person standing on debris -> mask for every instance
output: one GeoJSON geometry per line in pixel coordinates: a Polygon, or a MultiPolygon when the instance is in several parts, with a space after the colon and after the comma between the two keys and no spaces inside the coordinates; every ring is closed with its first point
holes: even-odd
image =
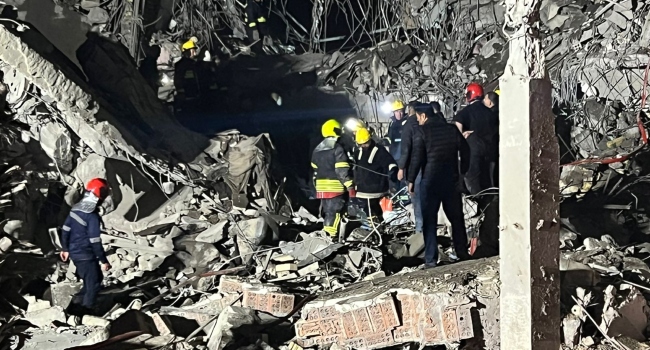
{"type": "Polygon", "coordinates": [[[455,126],[447,123],[434,116],[432,108],[427,104],[419,104],[415,109],[420,127],[414,135],[413,144],[413,153],[407,176],[409,187],[409,192],[414,193],[416,178],[421,170],[422,178],[420,189],[420,196],[422,207],[423,221],[423,232],[425,244],[425,267],[436,267],[438,256],[437,235],[438,213],[441,203],[445,213],[451,224],[453,244],[457,255],[460,260],[470,259],[467,250],[468,242],[464,218],[461,193],[458,189],[459,169],[461,174],[467,171],[469,167],[469,160],[470,150],[467,142],[455,126]]]}
{"type": "Polygon", "coordinates": [[[197,62],[198,48],[196,44],[198,40],[195,36],[190,39],[181,46],[182,58],[175,64],[174,79],[174,84],[176,91],[175,102],[176,108],[176,112],[181,112],[186,114],[196,112],[199,98],[201,95],[201,83],[199,79],[199,69],[197,62]]]}
{"type": "Polygon", "coordinates": [[[82,298],[81,306],[89,313],[96,305],[97,296],[100,290],[103,277],[102,270],[107,271],[111,269],[103,249],[100,236],[101,232],[100,227],[101,220],[98,211],[99,207],[109,194],[109,186],[107,180],[96,178],[88,182],[82,201],[74,205],[64,223],[61,242],[62,246],[61,258],[64,262],[70,259],[74,262],[78,276],[83,280],[83,286],[78,296],[82,298]]]}
{"type": "Polygon", "coordinates": [[[499,167],[498,169],[499,147],[499,134],[498,130],[499,126],[499,95],[500,91],[498,89],[493,92],[488,92],[483,99],[483,104],[492,111],[492,126],[496,131],[493,135],[489,145],[490,149],[488,153],[488,159],[490,170],[491,187],[498,187],[499,167]]]}
{"type": "Polygon", "coordinates": [[[466,93],[466,100],[468,105],[455,116],[454,121],[458,129],[467,140],[470,147],[471,153],[468,172],[465,175],[465,184],[470,194],[475,195],[490,187],[489,163],[488,154],[490,151],[490,145],[497,131],[493,124],[493,112],[482,103],[484,93],[482,86],[476,83],[471,83],[467,86],[466,93]]]}
{"type": "Polygon", "coordinates": [[[263,45],[266,44],[264,39],[268,37],[268,31],[266,13],[269,10],[266,10],[262,0],[248,0],[246,7],[246,15],[247,33],[248,39],[252,45],[253,52],[262,52],[263,45]]]}
{"type": "MultiPolygon", "coordinates": [[[[400,157],[398,160],[398,168],[397,179],[400,181],[406,181],[406,173],[410,164],[412,153],[412,145],[413,135],[418,126],[418,122],[414,107],[420,103],[418,102],[412,102],[407,105],[407,109],[406,109],[408,116],[401,131],[401,146],[400,157]]],[[[416,233],[422,233],[423,222],[419,194],[420,193],[419,188],[421,180],[421,175],[418,173],[415,184],[415,193],[410,197],[413,208],[415,220],[415,227],[416,233]]]]}
{"type": "Polygon", "coordinates": [[[354,182],[356,186],[356,196],[361,207],[366,209],[365,211],[368,217],[375,217],[375,222],[382,221],[382,209],[380,203],[381,198],[387,194],[389,190],[389,179],[395,179],[397,174],[397,165],[394,159],[384,147],[379,146],[372,138],[370,131],[366,128],[361,128],[356,133],[355,140],[359,147],[356,150],[354,156],[355,163],[354,170],[354,182]]]}
{"type": "Polygon", "coordinates": [[[351,198],[356,196],[353,184],[353,180],[350,173],[350,163],[345,151],[338,141],[338,138],[342,132],[340,123],[332,119],[323,124],[321,130],[322,135],[325,139],[317,146],[313,152],[311,165],[314,173],[313,177],[316,190],[316,197],[321,199],[321,204],[324,223],[324,231],[328,233],[334,239],[338,238],[341,219],[341,215],[345,207],[346,201],[345,194],[347,190],[351,198]]]}

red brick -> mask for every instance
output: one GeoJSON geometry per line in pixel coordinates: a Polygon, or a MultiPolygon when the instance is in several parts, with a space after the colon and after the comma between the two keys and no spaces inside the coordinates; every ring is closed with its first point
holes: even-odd
{"type": "Polygon", "coordinates": [[[343,331],[341,323],[341,317],[329,317],[331,318],[322,319],[315,321],[319,326],[319,335],[325,336],[338,335],[342,335],[343,331]]]}
{"type": "Polygon", "coordinates": [[[457,320],[459,332],[460,339],[469,339],[474,337],[471,310],[472,305],[463,305],[456,309],[457,315],[457,320]]]}
{"type": "Polygon", "coordinates": [[[417,325],[416,311],[417,309],[415,303],[414,296],[410,295],[402,294],[398,294],[397,299],[399,300],[399,304],[402,317],[402,324],[406,326],[413,325],[417,325]]]}
{"type": "Polygon", "coordinates": [[[445,338],[449,341],[456,341],[460,340],[457,320],[456,309],[447,309],[443,312],[442,319],[442,325],[444,330],[445,338]]]}
{"type": "Polygon", "coordinates": [[[320,335],[320,326],[319,321],[311,321],[309,322],[301,321],[296,323],[295,328],[296,326],[296,333],[298,337],[303,338],[307,337],[312,336],[320,335]]]}
{"type": "Polygon", "coordinates": [[[440,325],[436,324],[431,327],[423,328],[422,331],[424,342],[427,344],[439,344],[443,342],[444,340],[441,333],[440,329],[440,325]]]}
{"type": "Polygon", "coordinates": [[[418,341],[416,334],[416,326],[402,326],[397,328],[393,331],[393,335],[395,342],[399,343],[410,342],[418,341]]]}
{"type": "Polygon", "coordinates": [[[340,336],[338,335],[329,335],[325,336],[321,336],[313,338],[316,345],[325,345],[334,343],[338,343],[340,340],[340,336]]]}
{"type": "Polygon", "coordinates": [[[319,308],[320,319],[321,318],[328,318],[336,316],[339,314],[336,310],[334,306],[330,306],[326,307],[323,307],[319,308]]]}
{"type": "Polygon", "coordinates": [[[318,308],[313,308],[306,312],[305,319],[308,321],[312,321],[320,319],[319,310],[318,308]]]}
{"type": "Polygon", "coordinates": [[[347,349],[365,349],[367,348],[366,343],[366,339],[362,337],[358,338],[349,339],[345,340],[343,344],[347,349]]]}
{"type": "Polygon", "coordinates": [[[275,316],[284,316],[290,313],[293,308],[295,300],[295,296],[289,294],[277,293],[263,292],[252,290],[246,290],[243,297],[242,306],[270,313],[275,316]]]}
{"type": "Polygon", "coordinates": [[[401,325],[394,300],[391,298],[390,300],[381,304],[380,305],[387,329],[396,327],[401,325]]]}
{"type": "Polygon", "coordinates": [[[369,349],[380,348],[390,346],[395,344],[395,342],[392,335],[392,331],[388,330],[388,331],[381,332],[372,334],[366,337],[366,347],[369,349]]]}
{"type": "Polygon", "coordinates": [[[366,308],[361,308],[352,311],[355,321],[356,327],[360,334],[369,334],[374,333],[374,331],[366,308]]]}
{"type": "Polygon", "coordinates": [[[300,347],[304,348],[308,348],[315,347],[316,345],[316,343],[315,338],[307,338],[305,339],[296,339],[296,341],[295,341],[300,347]]]}
{"type": "Polygon", "coordinates": [[[345,337],[349,339],[359,336],[361,334],[357,328],[354,318],[353,314],[350,310],[350,312],[346,312],[341,315],[342,325],[345,337]]]}
{"type": "Polygon", "coordinates": [[[243,291],[242,287],[242,283],[237,280],[231,279],[233,278],[222,277],[220,280],[218,289],[222,293],[242,293],[243,291]]]}

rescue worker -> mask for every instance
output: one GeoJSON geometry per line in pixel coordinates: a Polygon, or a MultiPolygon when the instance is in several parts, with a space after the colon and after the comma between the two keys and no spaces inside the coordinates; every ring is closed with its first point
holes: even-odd
{"type": "Polygon", "coordinates": [[[476,83],[470,83],[467,87],[465,97],[468,105],[454,116],[454,121],[459,130],[467,140],[471,151],[468,171],[465,175],[465,184],[470,194],[475,195],[490,187],[489,153],[491,150],[491,145],[499,129],[494,125],[493,112],[482,103],[484,92],[482,86],[476,83]]]}
{"type": "MultiPolygon", "coordinates": [[[[418,126],[418,122],[414,107],[419,103],[417,102],[411,102],[407,107],[408,116],[402,129],[401,138],[401,146],[400,157],[398,160],[398,169],[397,179],[400,181],[406,181],[406,173],[408,170],[410,164],[412,153],[412,141],[415,130],[418,126]]],[[[415,219],[415,229],[416,233],[422,233],[423,223],[419,194],[420,194],[419,188],[421,179],[421,175],[418,175],[415,184],[415,192],[410,198],[413,205],[413,215],[415,219]]]]}
{"type": "Polygon", "coordinates": [[[267,10],[266,10],[262,0],[247,0],[246,12],[247,34],[250,43],[256,43],[252,46],[253,52],[261,53],[263,46],[265,43],[265,38],[268,37],[268,31],[266,14],[267,10]]]}
{"type": "Polygon", "coordinates": [[[96,306],[97,296],[100,290],[103,277],[102,270],[107,272],[111,269],[102,246],[100,235],[100,225],[101,221],[98,211],[99,207],[109,194],[109,185],[105,179],[95,178],[88,182],[82,200],[73,206],[64,223],[61,242],[62,246],[61,258],[64,262],[70,259],[74,262],[78,276],[83,280],[83,286],[77,296],[81,298],[81,306],[85,309],[84,312],[90,312],[96,306]]]}
{"type": "Polygon", "coordinates": [[[366,128],[361,128],[356,133],[355,140],[359,147],[355,150],[354,159],[355,163],[354,170],[354,183],[356,187],[356,195],[357,201],[361,207],[365,209],[365,213],[370,217],[376,217],[375,222],[382,221],[382,209],[380,203],[381,198],[385,196],[389,190],[389,179],[395,179],[397,171],[397,165],[394,159],[385,148],[378,145],[372,138],[370,131],[366,128]]]}
{"type": "Polygon", "coordinates": [[[350,163],[345,151],[338,141],[338,137],[342,134],[341,126],[338,121],[332,119],[323,124],[321,130],[322,136],[325,138],[313,151],[311,164],[314,172],[313,177],[316,190],[316,198],[321,199],[321,205],[324,222],[324,231],[330,235],[334,241],[339,237],[339,229],[341,222],[341,216],[346,204],[346,199],[345,194],[347,190],[351,198],[355,197],[355,192],[353,184],[353,180],[350,173],[350,163]]]}
{"type": "Polygon", "coordinates": [[[392,112],[391,123],[389,127],[388,136],[390,143],[389,150],[394,159],[400,159],[402,135],[402,131],[407,119],[405,116],[405,107],[403,102],[399,100],[395,100],[391,105],[392,112]]]}
{"type": "Polygon", "coordinates": [[[175,64],[174,79],[174,84],[176,91],[175,103],[176,107],[176,112],[181,112],[185,114],[191,114],[197,111],[197,101],[201,95],[201,82],[199,79],[199,67],[196,60],[198,52],[198,48],[196,44],[198,39],[194,37],[181,45],[182,58],[175,64]]]}
{"type": "Polygon", "coordinates": [[[461,194],[458,189],[459,173],[459,153],[460,155],[460,174],[468,170],[469,148],[467,142],[455,126],[442,121],[434,116],[430,105],[423,104],[416,107],[417,118],[420,126],[414,135],[413,144],[413,154],[407,177],[409,184],[409,192],[415,192],[414,184],[418,173],[422,170],[422,179],[420,187],[423,219],[423,232],[425,244],[425,267],[436,267],[438,258],[437,231],[438,212],[441,204],[445,213],[451,224],[453,244],[457,255],[460,260],[465,260],[469,258],[467,247],[468,242],[463,211],[461,194]]]}
{"type": "MultiPolygon", "coordinates": [[[[494,134],[490,144],[490,149],[488,153],[488,159],[490,170],[491,187],[498,187],[499,170],[498,168],[499,146],[499,132],[494,133],[494,134]]],[[[483,104],[492,111],[493,126],[498,130],[499,120],[499,95],[500,91],[498,89],[493,92],[490,92],[486,94],[483,100],[483,104]]]]}

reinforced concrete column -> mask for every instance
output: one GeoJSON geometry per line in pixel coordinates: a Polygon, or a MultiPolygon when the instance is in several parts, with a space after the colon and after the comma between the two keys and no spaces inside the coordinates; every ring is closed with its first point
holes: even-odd
{"type": "Polygon", "coordinates": [[[559,237],[559,148],[555,132],[551,93],[552,89],[545,67],[545,59],[538,31],[538,23],[540,0],[506,0],[506,31],[510,36],[509,59],[500,83],[500,209],[500,273],[501,281],[500,318],[501,350],[556,350],[560,348],[559,237]]]}

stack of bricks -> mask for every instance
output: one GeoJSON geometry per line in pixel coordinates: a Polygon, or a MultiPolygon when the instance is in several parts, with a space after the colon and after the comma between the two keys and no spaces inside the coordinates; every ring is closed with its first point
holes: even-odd
{"type": "Polygon", "coordinates": [[[235,294],[243,294],[242,306],[256,310],[268,313],[275,316],[280,317],[288,315],[293,309],[295,304],[295,296],[291,294],[282,293],[279,287],[257,283],[253,284],[231,277],[227,277],[220,280],[219,289],[224,295],[235,294]]]}
{"type": "Polygon", "coordinates": [[[371,300],[371,303],[359,303],[357,308],[353,304],[315,307],[306,310],[303,315],[304,319],[296,324],[298,344],[305,348],[336,343],[341,346],[356,349],[376,349],[411,342],[416,342],[426,345],[434,345],[458,342],[462,339],[468,339],[474,336],[470,311],[472,304],[449,306],[436,302],[440,299],[427,295],[409,294],[385,294],[371,300]]]}

